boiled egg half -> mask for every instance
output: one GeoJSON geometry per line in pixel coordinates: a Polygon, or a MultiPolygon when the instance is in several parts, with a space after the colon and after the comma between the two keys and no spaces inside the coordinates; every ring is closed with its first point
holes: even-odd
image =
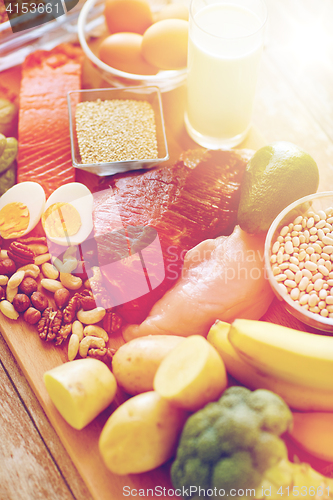
{"type": "Polygon", "coordinates": [[[27,181],[15,185],[3,194],[0,199],[0,234],[5,239],[15,239],[23,236],[30,232],[38,223],[44,210],[46,197],[44,190],[40,184],[31,181],[27,181]]]}
{"type": "Polygon", "coordinates": [[[92,215],[93,201],[93,197],[91,192],[84,184],[73,182],[64,185],[55,190],[48,199],[45,205],[45,210],[42,216],[42,222],[44,230],[48,239],[54,243],[64,246],[79,245],[88,237],[93,228],[92,215]]]}

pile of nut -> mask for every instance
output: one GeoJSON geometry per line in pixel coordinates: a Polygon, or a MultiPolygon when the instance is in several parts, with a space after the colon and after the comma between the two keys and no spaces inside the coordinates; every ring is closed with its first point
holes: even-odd
{"type": "Polygon", "coordinates": [[[292,223],[283,227],[272,247],[272,254],[270,260],[274,277],[282,291],[289,294],[290,298],[304,309],[327,318],[333,318],[333,207],[324,210],[320,210],[316,213],[312,211],[308,212],[306,216],[299,215],[292,223]]]}
{"type": "Polygon", "coordinates": [[[62,261],[52,258],[44,237],[14,241],[10,244],[8,250],[1,250],[0,257],[0,311],[9,319],[16,320],[22,315],[24,320],[31,325],[36,325],[40,338],[46,341],[52,341],[57,345],[61,345],[69,336],[68,351],[68,359],[73,360],[78,354],[82,357],[91,356],[100,359],[104,358],[108,352],[107,346],[109,335],[119,330],[121,326],[121,318],[114,312],[103,307],[97,307],[95,298],[103,289],[101,273],[98,267],[91,267],[92,276],[84,281],[81,277],[75,274],[78,269],[85,269],[84,263],[76,259],[77,247],[69,247],[64,254],[62,261]],[[97,326],[101,321],[103,326],[97,326]]]}

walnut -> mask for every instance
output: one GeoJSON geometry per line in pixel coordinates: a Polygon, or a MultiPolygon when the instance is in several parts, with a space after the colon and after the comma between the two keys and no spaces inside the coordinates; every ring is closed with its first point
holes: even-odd
{"type": "Polygon", "coordinates": [[[70,298],[70,293],[68,289],[62,288],[63,289],[56,290],[54,294],[54,299],[57,306],[60,309],[67,306],[68,303],[70,298]]]}
{"type": "Polygon", "coordinates": [[[52,307],[47,307],[44,311],[40,320],[38,323],[37,328],[39,335],[42,340],[50,341],[55,339],[58,334],[61,327],[62,321],[62,311],[58,310],[54,311],[52,307]]]}
{"type": "Polygon", "coordinates": [[[33,251],[26,245],[17,241],[15,241],[10,244],[8,251],[8,257],[14,261],[17,265],[22,266],[29,264],[34,263],[35,256],[33,251]]]}
{"type": "Polygon", "coordinates": [[[115,333],[121,328],[122,324],[122,318],[115,312],[111,311],[107,311],[106,314],[103,319],[103,327],[105,331],[109,334],[115,333]]]}
{"type": "Polygon", "coordinates": [[[37,292],[33,292],[30,298],[33,305],[36,309],[42,312],[43,311],[48,307],[48,300],[46,296],[40,292],[36,291],[37,292]]]}
{"type": "Polygon", "coordinates": [[[97,307],[96,304],[93,294],[90,290],[85,290],[80,293],[80,299],[81,305],[84,310],[89,310],[93,309],[97,307]]]}
{"type": "Polygon", "coordinates": [[[106,355],[108,350],[107,349],[106,347],[102,348],[93,348],[89,349],[88,354],[89,357],[92,357],[100,360],[106,355]]]}
{"type": "Polygon", "coordinates": [[[41,312],[36,309],[32,307],[29,307],[25,312],[23,316],[25,321],[30,324],[33,325],[39,322],[41,318],[41,312]]]}
{"type": "Polygon", "coordinates": [[[62,325],[56,336],[55,341],[55,345],[61,345],[67,338],[71,332],[72,328],[72,324],[70,323],[62,325]]]}
{"type": "Polygon", "coordinates": [[[0,275],[3,275],[10,276],[15,273],[16,269],[16,265],[14,261],[12,259],[8,258],[1,261],[0,262],[0,275]]]}
{"type": "Polygon", "coordinates": [[[22,281],[19,286],[19,290],[20,292],[29,296],[36,292],[38,287],[37,281],[34,278],[30,277],[25,277],[22,281]]]}
{"type": "Polygon", "coordinates": [[[16,294],[12,302],[14,307],[16,311],[20,313],[26,311],[30,306],[31,305],[29,297],[25,294],[16,294]]]}
{"type": "Polygon", "coordinates": [[[72,323],[76,317],[76,313],[77,313],[81,306],[80,298],[80,294],[79,293],[75,293],[73,297],[70,300],[68,304],[64,310],[63,311],[63,319],[64,323],[72,323]]]}

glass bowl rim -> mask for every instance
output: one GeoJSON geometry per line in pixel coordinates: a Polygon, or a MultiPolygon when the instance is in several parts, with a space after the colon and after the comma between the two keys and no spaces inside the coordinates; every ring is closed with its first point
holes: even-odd
{"type": "Polygon", "coordinates": [[[186,75],[187,71],[187,68],[176,70],[163,70],[163,74],[147,75],[139,75],[125,72],[112,67],[100,60],[90,49],[85,36],[85,28],[87,17],[90,11],[94,7],[96,0],[87,0],[83,6],[80,13],[77,24],[77,29],[79,41],[83,50],[92,63],[96,65],[100,69],[115,76],[126,79],[136,81],[142,81],[151,82],[152,85],[157,82],[163,80],[168,80],[167,76],[170,77],[177,75],[186,75]]]}

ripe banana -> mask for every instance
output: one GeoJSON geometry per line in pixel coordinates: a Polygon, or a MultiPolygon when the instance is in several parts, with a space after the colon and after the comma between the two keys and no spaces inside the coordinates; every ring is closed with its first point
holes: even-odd
{"type": "Polygon", "coordinates": [[[255,368],[267,375],[298,385],[316,389],[333,391],[333,338],[328,336],[303,332],[267,322],[241,319],[237,319],[232,323],[228,337],[233,346],[242,359],[255,368]]]}
{"type": "Polygon", "coordinates": [[[218,321],[210,329],[207,339],[216,349],[222,358],[229,374],[242,384],[253,390],[260,388],[268,389],[282,397],[289,406],[295,409],[306,411],[333,411],[333,390],[320,390],[298,385],[275,377],[269,376],[248,364],[238,355],[228,339],[228,335],[230,328],[230,324],[224,322],[218,321]]]}

